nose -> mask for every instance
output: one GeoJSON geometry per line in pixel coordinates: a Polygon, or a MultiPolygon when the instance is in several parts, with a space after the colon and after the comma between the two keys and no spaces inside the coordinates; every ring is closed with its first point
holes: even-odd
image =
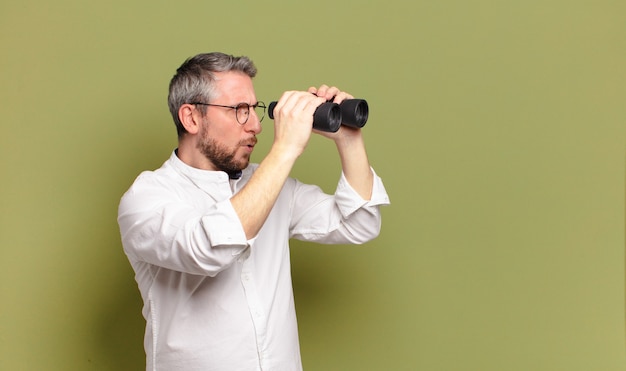
{"type": "Polygon", "coordinates": [[[257,115],[256,111],[252,110],[250,110],[250,115],[248,120],[245,124],[244,127],[247,132],[250,132],[256,134],[260,133],[262,131],[262,127],[261,122],[258,115],[257,115]]]}

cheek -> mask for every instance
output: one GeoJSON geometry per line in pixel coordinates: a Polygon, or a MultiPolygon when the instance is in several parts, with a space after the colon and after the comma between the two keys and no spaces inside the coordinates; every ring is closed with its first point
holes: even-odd
{"type": "Polygon", "coordinates": [[[235,127],[220,127],[216,125],[207,127],[203,137],[205,141],[209,139],[219,144],[225,148],[235,148],[240,141],[240,132],[239,128],[235,127]]]}

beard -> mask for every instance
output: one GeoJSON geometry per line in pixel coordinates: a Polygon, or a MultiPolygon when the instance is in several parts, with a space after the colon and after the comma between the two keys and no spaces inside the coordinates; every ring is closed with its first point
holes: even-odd
{"type": "Polygon", "coordinates": [[[250,158],[248,154],[244,155],[241,159],[237,160],[236,157],[237,150],[246,143],[240,142],[234,149],[230,149],[219,143],[213,138],[208,137],[204,126],[201,135],[201,140],[197,146],[203,155],[214,165],[217,170],[220,170],[230,174],[238,172],[244,169],[248,166],[250,158]]]}

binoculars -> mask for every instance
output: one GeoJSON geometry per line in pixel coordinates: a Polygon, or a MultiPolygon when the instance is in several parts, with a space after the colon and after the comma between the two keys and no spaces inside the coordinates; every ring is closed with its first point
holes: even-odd
{"type": "MultiPolygon", "coordinates": [[[[313,128],[321,131],[330,132],[337,132],[342,124],[350,127],[359,128],[363,127],[367,121],[369,111],[367,102],[362,99],[346,99],[339,104],[328,101],[320,105],[315,111],[313,117],[313,128]]],[[[277,103],[275,100],[268,105],[268,114],[271,119],[274,119],[274,109],[277,103]]]]}

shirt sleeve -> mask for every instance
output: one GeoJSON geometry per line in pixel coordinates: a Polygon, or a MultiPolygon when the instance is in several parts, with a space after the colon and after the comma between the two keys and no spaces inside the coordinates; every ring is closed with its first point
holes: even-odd
{"type": "Polygon", "coordinates": [[[331,244],[340,244],[344,243],[359,244],[367,242],[378,236],[380,232],[381,222],[380,206],[389,205],[390,201],[380,177],[371,169],[373,174],[372,195],[370,200],[363,199],[350,185],[342,172],[334,195],[325,194],[319,187],[298,183],[295,188],[294,204],[292,208],[293,216],[291,230],[291,237],[307,241],[331,244]]]}
{"type": "Polygon", "coordinates": [[[335,197],[337,206],[340,210],[342,215],[347,218],[354,212],[360,208],[377,208],[382,205],[388,205],[390,201],[380,177],[371,169],[373,175],[372,195],[370,200],[364,200],[350,185],[345,177],[346,176],[342,173],[335,193],[335,197]]]}
{"type": "Polygon", "coordinates": [[[194,274],[213,276],[231,265],[249,246],[241,223],[229,200],[219,201],[206,210],[201,211],[183,200],[179,199],[170,191],[156,186],[144,184],[140,187],[132,187],[122,198],[118,212],[118,220],[124,249],[129,258],[174,270],[194,274]]]}

